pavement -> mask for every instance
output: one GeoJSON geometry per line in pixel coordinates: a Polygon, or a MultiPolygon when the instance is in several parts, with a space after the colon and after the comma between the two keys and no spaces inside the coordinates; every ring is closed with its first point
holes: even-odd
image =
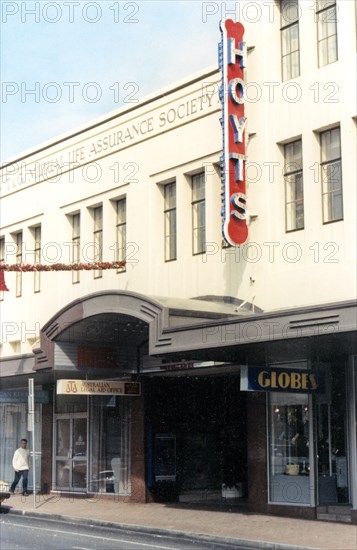
{"type": "Polygon", "coordinates": [[[345,550],[357,550],[357,525],[322,521],[306,520],[248,513],[243,507],[212,508],[198,505],[177,503],[153,503],[141,504],[118,501],[115,497],[101,496],[76,498],[66,495],[32,495],[25,497],[17,492],[2,504],[1,509],[2,513],[14,514],[60,519],[77,523],[115,527],[128,530],[161,534],[175,534],[179,536],[202,540],[214,540],[232,545],[236,549],[239,543],[244,543],[246,547],[256,550],[298,550],[302,549],[345,550]]]}

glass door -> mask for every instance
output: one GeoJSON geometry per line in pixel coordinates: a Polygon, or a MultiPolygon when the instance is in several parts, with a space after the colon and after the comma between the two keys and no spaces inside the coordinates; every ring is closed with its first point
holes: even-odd
{"type": "Polygon", "coordinates": [[[331,366],[330,375],[331,379],[328,383],[329,389],[324,397],[319,398],[316,405],[316,435],[318,488],[319,504],[324,505],[345,504],[349,502],[348,455],[346,394],[345,371],[342,365],[331,366]]]}
{"type": "Polygon", "coordinates": [[[70,415],[62,414],[56,416],[55,447],[55,464],[54,473],[55,477],[54,484],[56,489],[67,490],[81,490],[86,489],[87,483],[87,415],[82,413],[75,413],[70,415]]]}

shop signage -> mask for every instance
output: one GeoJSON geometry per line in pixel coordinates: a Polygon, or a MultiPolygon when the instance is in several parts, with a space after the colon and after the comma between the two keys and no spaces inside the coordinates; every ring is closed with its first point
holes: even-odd
{"type": "MultiPolygon", "coordinates": [[[[27,404],[28,399],[28,395],[29,395],[27,390],[11,390],[7,391],[0,391],[0,403],[19,403],[26,402],[27,404]]],[[[49,392],[44,390],[36,390],[34,394],[35,403],[40,403],[44,404],[49,403],[49,392]]]]}
{"type": "Polygon", "coordinates": [[[288,369],[253,367],[241,366],[241,391],[283,392],[304,393],[322,393],[324,390],[324,380],[320,371],[318,374],[307,370],[295,369],[288,369]]]}
{"type": "Polygon", "coordinates": [[[245,100],[244,95],[245,84],[244,79],[244,69],[246,65],[247,48],[243,40],[244,28],[241,23],[228,19],[221,22],[222,38],[219,49],[219,62],[222,75],[222,83],[220,93],[222,108],[223,152],[221,159],[222,195],[223,235],[230,245],[243,244],[248,238],[248,228],[246,218],[246,180],[245,171],[246,149],[245,131],[246,123],[244,104],[245,100]]]}
{"type": "Polygon", "coordinates": [[[225,365],[221,362],[208,361],[200,362],[188,362],[186,361],[166,363],[151,363],[150,358],[144,358],[144,363],[142,368],[142,372],[151,372],[170,371],[174,371],[196,369],[225,365]]]}
{"type": "Polygon", "coordinates": [[[141,393],[141,384],[137,382],[132,382],[97,380],[74,380],[65,379],[61,380],[57,380],[57,395],[112,395],[135,396],[139,396],[141,393]]]}

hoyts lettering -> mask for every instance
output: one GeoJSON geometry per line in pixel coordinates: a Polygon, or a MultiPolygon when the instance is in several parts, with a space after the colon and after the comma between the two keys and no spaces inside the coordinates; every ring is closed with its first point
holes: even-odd
{"type": "Polygon", "coordinates": [[[246,120],[244,109],[244,69],[246,65],[246,45],[243,41],[244,27],[239,23],[229,19],[221,22],[222,40],[220,47],[220,65],[222,72],[222,86],[220,95],[223,111],[222,121],[223,131],[222,181],[223,189],[223,234],[226,240],[232,245],[245,243],[248,236],[248,229],[246,221],[246,192],[245,169],[246,152],[245,135],[246,120]]]}
{"type": "Polygon", "coordinates": [[[268,371],[261,371],[257,378],[258,385],[266,390],[292,390],[315,391],[318,387],[315,374],[306,372],[268,371]]]}

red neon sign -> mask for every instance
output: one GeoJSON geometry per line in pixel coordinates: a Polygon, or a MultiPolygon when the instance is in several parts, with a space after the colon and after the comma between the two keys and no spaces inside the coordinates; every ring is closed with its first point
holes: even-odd
{"type": "Polygon", "coordinates": [[[221,98],[223,109],[222,125],[223,129],[223,153],[222,166],[223,188],[223,235],[231,245],[242,244],[248,239],[248,228],[246,218],[246,191],[245,168],[246,153],[245,133],[246,121],[244,109],[244,69],[246,65],[246,45],[243,40],[244,28],[241,23],[228,19],[221,22],[222,39],[220,54],[220,62],[222,73],[222,81],[221,98]]]}

